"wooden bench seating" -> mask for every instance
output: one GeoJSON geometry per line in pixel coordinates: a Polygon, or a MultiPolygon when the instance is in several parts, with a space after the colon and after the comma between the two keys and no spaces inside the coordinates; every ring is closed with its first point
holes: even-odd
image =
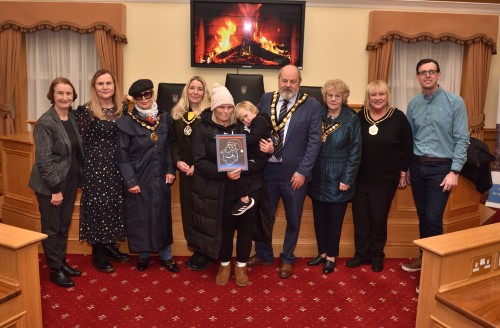
{"type": "Polygon", "coordinates": [[[500,223],[493,224],[413,241],[423,250],[422,264],[416,322],[416,327],[462,328],[500,327],[500,223]]]}
{"type": "Polygon", "coordinates": [[[20,295],[21,293],[21,288],[19,287],[14,287],[0,282],[0,304],[2,304],[20,295]]]}
{"type": "Polygon", "coordinates": [[[456,317],[453,321],[454,324],[450,324],[451,327],[458,327],[460,323],[462,327],[464,322],[468,322],[467,326],[471,326],[476,323],[479,327],[486,327],[491,328],[500,326],[500,276],[494,277],[436,294],[437,306],[435,311],[444,313],[453,311],[456,317]],[[459,322],[458,319],[462,320],[459,322]]]}

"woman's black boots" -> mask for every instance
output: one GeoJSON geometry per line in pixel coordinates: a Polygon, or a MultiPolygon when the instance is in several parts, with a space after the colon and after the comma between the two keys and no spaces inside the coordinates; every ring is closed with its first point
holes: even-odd
{"type": "Polygon", "coordinates": [[[107,252],[104,244],[92,244],[92,264],[98,271],[106,273],[112,272],[115,270],[111,263],[108,261],[107,252]]]}
{"type": "Polygon", "coordinates": [[[107,257],[109,260],[122,263],[130,260],[130,258],[128,254],[120,252],[120,251],[117,244],[116,243],[113,243],[109,244],[103,244],[103,246],[106,252],[107,257]]]}

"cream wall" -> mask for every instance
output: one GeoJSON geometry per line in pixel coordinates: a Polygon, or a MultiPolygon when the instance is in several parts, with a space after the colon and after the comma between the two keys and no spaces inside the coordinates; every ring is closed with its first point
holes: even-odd
{"type": "MultiPolygon", "coordinates": [[[[195,68],[190,67],[190,9],[188,0],[171,0],[175,2],[164,0],[141,0],[134,2],[122,0],[126,6],[127,32],[128,43],[124,48],[124,87],[126,92],[132,82],[140,78],[151,78],[155,84],[159,82],[185,82],[191,76],[196,74],[204,77],[211,86],[215,82],[224,83],[226,73],[263,74],[266,91],[275,90],[277,82],[277,72],[273,70],[213,69],[195,68]]],[[[344,4],[337,8],[333,6],[337,1],[320,0],[318,6],[307,5],[306,14],[303,85],[320,86],[329,78],[340,78],[346,81],[351,89],[350,104],[360,104],[364,100],[364,89],[367,83],[367,64],[368,58],[365,48],[367,40],[368,18],[370,10],[389,10],[386,4],[384,8],[370,8],[362,3],[372,3],[368,1],[356,1],[351,5],[363,8],[345,8],[351,6],[344,4]]],[[[493,55],[492,60],[485,107],[485,128],[495,128],[499,100],[500,68],[500,55],[493,55]]],[[[442,4],[432,3],[432,12],[445,11],[457,13],[482,13],[500,15],[500,10],[484,4],[455,5],[451,2],[449,9],[442,4]]],[[[414,2],[400,1],[384,1],[404,8],[399,10],[425,11],[428,7],[419,3],[424,0],[415,0],[414,2]]],[[[107,0],[78,0],[84,2],[104,2],[107,0]]],[[[497,39],[497,46],[500,53],[500,46],[497,39]]],[[[64,0],[51,0],[56,3],[64,0]]]]}
{"type": "MultiPolygon", "coordinates": [[[[263,74],[266,91],[275,90],[277,82],[277,70],[217,69],[195,68],[190,67],[190,10],[189,3],[132,3],[126,2],[128,44],[124,48],[125,73],[125,92],[132,82],[140,78],[151,78],[154,83],[163,82],[184,83],[192,75],[202,75],[210,86],[216,82],[224,84],[226,73],[263,74]]],[[[378,8],[340,8],[307,6],[306,11],[305,42],[303,72],[303,85],[320,86],[329,78],[340,78],[350,85],[351,91],[349,102],[355,104],[363,103],[364,97],[364,89],[367,83],[367,65],[368,57],[365,48],[367,40],[368,20],[369,12],[378,8]]],[[[500,57],[493,56],[486,103],[486,128],[495,128],[500,78],[500,57]]]]}
{"type": "MultiPolygon", "coordinates": [[[[150,78],[154,83],[165,82],[184,83],[192,75],[202,75],[210,85],[216,82],[224,84],[226,73],[263,74],[266,92],[274,90],[277,84],[277,70],[210,69],[190,67],[190,8],[188,0],[175,0],[180,2],[156,2],[168,0],[139,0],[143,2],[131,2],[124,0],[126,6],[127,34],[128,43],[124,48],[124,87],[126,92],[132,82],[140,78],[150,78]]],[[[307,5],[306,13],[303,85],[320,86],[329,78],[342,78],[351,88],[350,104],[361,104],[364,99],[364,90],[367,83],[368,57],[365,47],[367,41],[368,19],[370,10],[391,10],[386,8],[369,8],[365,5],[361,8],[335,8],[332,1],[324,0],[322,6],[307,5]]],[[[492,60],[485,107],[486,120],[485,128],[495,128],[499,98],[500,68],[500,55],[493,55],[492,60]]],[[[476,4],[457,6],[451,4],[449,12],[462,13],[483,13],[500,15],[500,11],[476,4]]],[[[404,8],[409,8],[420,1],[412,2],[399,1],[399,5],[404,4],[404,8]]],[[[426,11],[420,5],[414,11],[426,11]]],[[[434,3],[432,12],[437,12],[436,5],[434,3]]],[[[105,3],[106,0],[92,0],[105,3]]],[[[497,39],[497,46],[500,53],[500,46],[497,39]]],[[[79,0],[85,2],[93,2],[90,0],[79,0]]],[[[51,0],[56,3],[63,0],[51,0]]]]}

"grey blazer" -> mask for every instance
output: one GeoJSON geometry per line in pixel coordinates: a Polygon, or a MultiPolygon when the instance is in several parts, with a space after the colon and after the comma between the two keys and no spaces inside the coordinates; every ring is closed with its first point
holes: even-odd
{"type": "MultiPolygon", "coordinates": [[[[35,151],[35,162],[33,165],[29,182],[29,187],[38,193],[47,196],[52,196],[51,189],[64,181],[71,165],[71,146],[69,138],[63,125],[58,115],[53,106],[38,119],[34,129],[35,151]]],[[[77,156],[83,161],[84,156],[82,139],[79,133],[78,127],[74,117],[70,110],[68,115],[77,136],[80,146],[80,154],[77,156]]],[[[80,166],[80,176],[82,176],[82,166],[80,166]]],[[[61,185],[61,190],[64,190],[64,185],[61,185]]]]}

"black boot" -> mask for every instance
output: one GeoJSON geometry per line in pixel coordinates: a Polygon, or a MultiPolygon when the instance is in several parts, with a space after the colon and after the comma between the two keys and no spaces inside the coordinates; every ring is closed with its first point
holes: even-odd
{"type": "Polygon", "coordinates": [[[106,249],[105,249],[103,244],[93,244],[92,247],[92,263],[93,265],[98,271],[106,273],[112,272],[115,270],[114,268],[108,260],[107,257],[106,249]]]}
{"type": "Polygon", "coordinates": [[[206,269],[210,265],[212,261],[211,258],[206,255],[202,253],[198,253],[198,255],[196,259],[191,261],[190,266],[189,268],[194,271],[201,271],[206,269]]]}
{"type": "Polygon", "coordinates": [[[193,255],[185,262],[185,265],[189,268],[191,268],[192,263],[197,263],[199,261],[200,253],[198,251],[194,251],[193,255]]]}
{"type": "Polygon", "coordinates": [[[130,259],[129,255],[125,253],[120,252],[119,248],[118,248],[116,243],[113,243],[109,244],[104,244],[103,246],[106,252],[107,258],[112,261],[121,262],[121,263],[129,261],[130,259]]]}

